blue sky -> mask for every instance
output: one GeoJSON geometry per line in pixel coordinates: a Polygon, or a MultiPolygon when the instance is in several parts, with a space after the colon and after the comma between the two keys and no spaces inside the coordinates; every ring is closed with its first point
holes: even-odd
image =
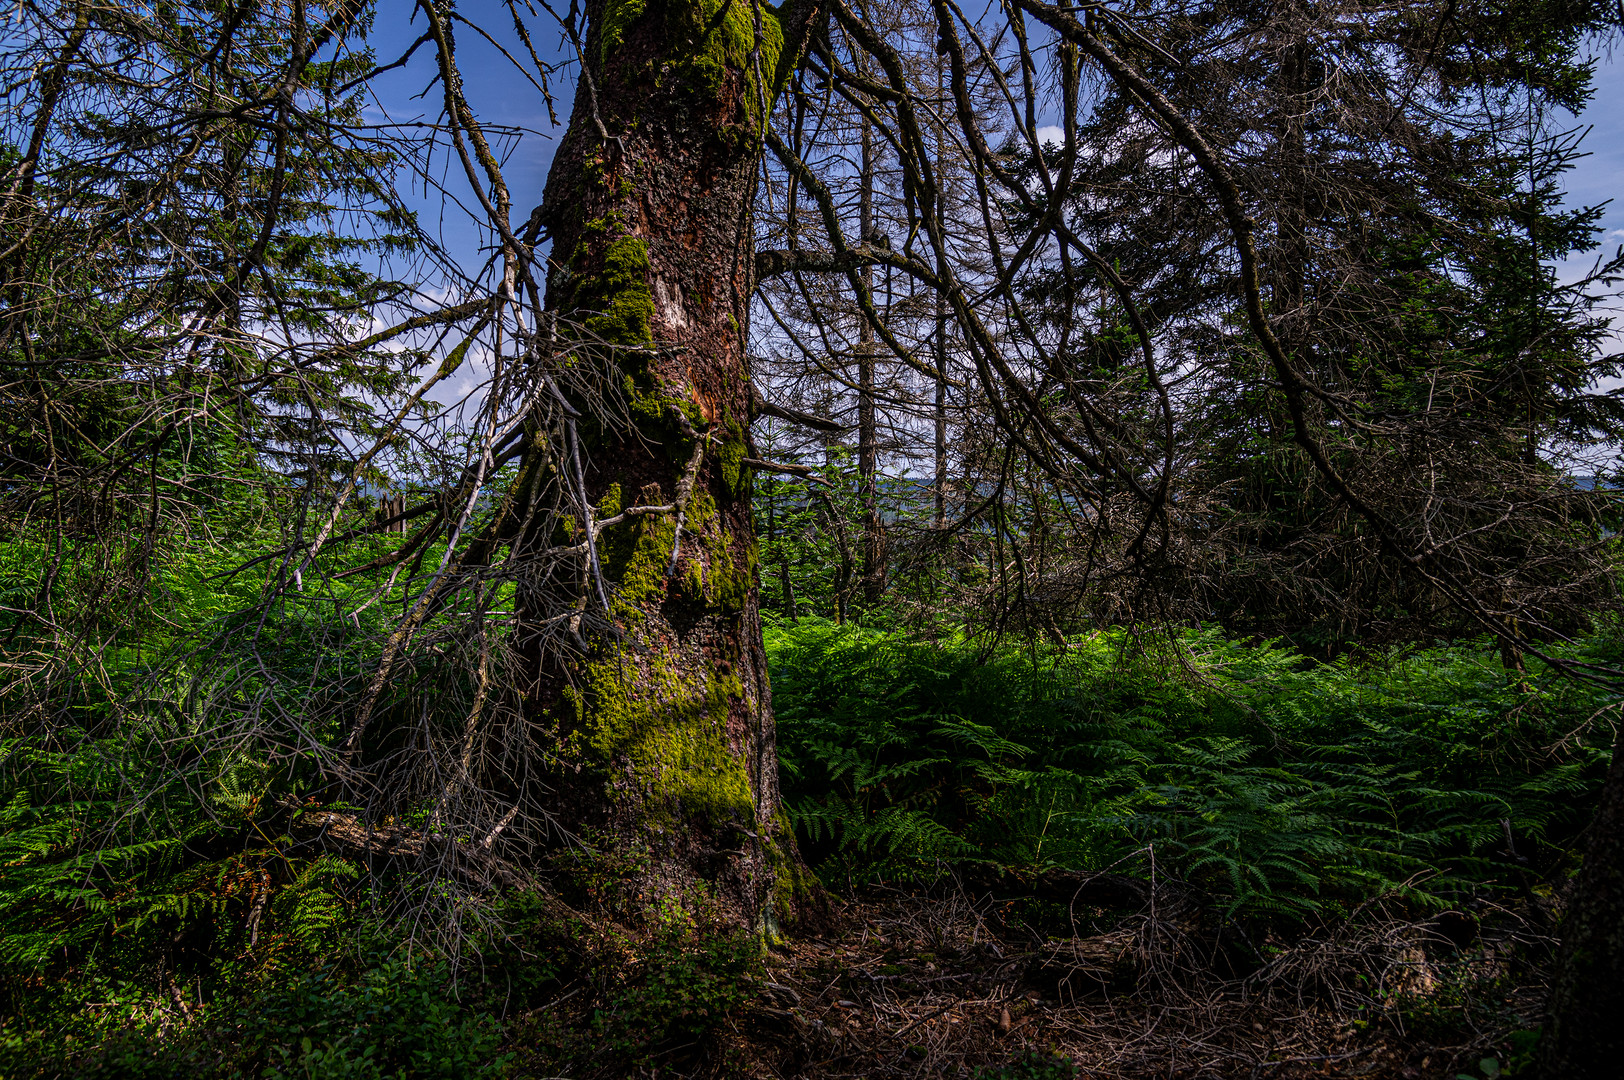
{"type": "MultiPolygon", "coordinates": [[[[1567,181],[1569,206],[1606,205],[1601,222],[1601,250],[1565,262],[1557,268],[1563,281],[1576,281],[1591,269],[1598,254],[1612,255],[1624,241],[1624,58],[1615,51],[1602,57],[1589,106],[1575,121],[1592,129],[1582,145],[1590,154],[1577,162],[1567,181]]],[[[1613,334],[1603,349],[1608,353],[1624,352],[1624,305],[1615,294],[1601,310],[1613,318],[1613,334]]],[[[1615,390],[1624,380],[1603,380],[1598,390],[1615,390]]]]}
{"type": "MultiPolygon", "coordinates": [[[[1624,56],[1604,57],[1597,73],[1594,94],[1588,107],[1575,122],[1592,128],[1583,146],[1590,154],[1577,163],[1568,181],[1569,201],[1571,205],[1593,205],[1612,200],[1603,217],[1603,242],[1610,253],[1624,240],[1624,170],[1624,56]]],[[[1583,261],[1583,268],[1588,270],[1589,259],[1583,261]]]]}

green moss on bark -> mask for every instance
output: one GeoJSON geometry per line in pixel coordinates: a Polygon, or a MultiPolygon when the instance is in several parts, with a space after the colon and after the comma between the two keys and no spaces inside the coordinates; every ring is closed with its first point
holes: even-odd
{"type": "Polygon", "coordinates": [[[801,908],[810,903],[821,891],[821,886],[798,858],[788,855],[780,842],[781,838],[793,844],[793,827],[784,808],[780,806],[762,836],[763,848],[773,875],[773,886],[764,914],[764,935],[770,942],[780,937],[780,927],[794,923],[801,908]]]}
{"type": "Polygon", "coordinates": [[[718,456],[722,478],[732,496],[738,499],[743,493],[743,485],[746,478],[742,461],[747,455],[743,434],[737,424],[729,424],[729,438],[721,446],[718,456]]]}
{"type": "Polygon", "coordinates": [[[669,448],[681,449],[687,443],[669,411],[685,406],[663,392],[652,367],[654,301],[650,285],[652,271],[646,241],[625,235],[609,241],[603,253],[601,269],[583,269],[591,262],[587,240],[621,227],[615,215],[587,222],[570,263],[574,281],[573,308],[587,313],[582,324],[593,337],[616,348],[616,361],[623,373],[620,387],[630,414],[643,425],[645,433],[669,448]]]}
{"type": "MultiPolygon", "coordinates": [[[[690,82],[702,93],[713,96],[722,89],[727,67],[743,72],[746,80],[745,107],[752,116],[758,112],[760,95],[751,91],[755,85],[755,71],[749,58],[756,41],[754,14],[749,0],[698,0],[697,3],[673,4],[670,20],[678,25],[672,27],[698,47],[688,62],[690,82]]],[[[773,85],[778,58],[783,46],[782,28],[776,17],[764,8],[761,13],[760,71],[768,107],[776,96],[778,88],[773,85]]]]}
{"type": "Polygon", "coordinates": [[[654,303],[649,281],[651,269],[646,242],[637,238],[621,237],[610,242],[604,254],[602,270],[594,274],[580,276],[576,287],[575,308],[597,312],[585,320],[586,329],[609,344],[629,346],[647,346],[653,343],[652,322],[654,314],[654,303]]]}
{"type": "Polygon", "coordinates": [[[689,501],[687,532],[700,538],[705,550],[705,568],[702,581],[702,592],[706,605],[725,614],[735,614],[744,608],[754,581],[756,548],[752,542],[746,550],[742,566],[735,557],[730,537],[713,498],[707,491],[699,490],[694,492],[689,501]]]}
{"type": "Polygon", "coordinates": [[[697,603],[703,603],[705,599],[704,576],[704,568],[698,560],[686,557],[683,561],[680,579],[684,594],[690,601],[697,603]]]}
{"type": "Polygon", "coordinates": [[[748,827],[754,822],[754,797],[744,755],[736,754],[728,743],[727,723],[733,701],[743,698],[744,688],[736,675],[707,672],[686,674],[664,659],[612,656],[586,664],[566,701],[575,707],[580,750],[610,768],[610,789],[620,788],[645,822],[711,828],[731,822],[748,827]]]}
{"type": "MultiPolygon", "coordinates": [[[[734,702],[744,700],[744,686],[728,666],[697,659],[690,669],[681,656],[628,648],[585,664],[564,699],[574,713],[575,750],[590,764],[607,769],[611,789],[630,786],[625,795],[645,807],[644,816],[655,822],[752,823],[754,798],[746,768],[747,758],[728,745],[727,721],[734,702]]],[[[605,573],[617,584],[612,604],[617,621],[629,629],[645,622],[647,609],[665,600],[668,564],[677,526],[671,515],[642,515],[605,531],[600,543],[605,573]]],[[[713,500],[701,489],[689,499],[689,530],[704,537],[709,567],[702,571],[696,559],[685,559],[678,585],[708,606],[726,606],[740,602],[724,530],[713,500]]],[[[620,513],[626,504],[621,484],[610,484],[596,508],[604,518],[620,513]]]]}
{"type": "MultiPolygon", "coordinates": [[[[663,60],[671,65],[681,84],[702,96],[714,98],[724,87],[728,68],[744,73],[747,87],[755,87],[755,70],[749,57],[756,44],[756,14],[752,0],[674,0],[663,6],[665,39],[671,43],[663,60]]],[[[777,82],[777,67],[784,41],[781,23],[770,9],[761,6],[759,68],[763,85],[760,93],[747,89],[744,106],[752,117],[758,113],[763,93],[769,110],[781,87],[777,82]]],[[[610,0],[605,9],[600,36],[600,62],[606,65],[622,47],[633,25],[650,12],[648,0],[610,0]]]]}
{"type": "Polygon", "coordinates": [[[742,564],[735,559],[727,536],[719,530],[706,536],[711,565],[710,601],[724,613],[735,614],[743,610],[748,600],[755,573],[755,546],[753,542],[746,550],[742,564]]]}
{"type": "MultiPolygon", "coordinates": [[[[663,600],[666,589],[666,571],[675,536],[675,521],[666,515],[644,514],[606,530],[600,540],[600,554],[605,574],[616,586],[613,604],[615,616],[623,621],[641,621],[643,606],[663,600]]],[[[624,510],[624,500],[619,483],[610,485],[597,509],[602,517],[612,517],[624,510]]]]}
{"type": "Polygon", "coordinates": [[[605,63],[623,44],[626,32],[644,13],[647,7],[647,0],[610,0],[605,6],[599,44],[601,62],[605,63]]]}

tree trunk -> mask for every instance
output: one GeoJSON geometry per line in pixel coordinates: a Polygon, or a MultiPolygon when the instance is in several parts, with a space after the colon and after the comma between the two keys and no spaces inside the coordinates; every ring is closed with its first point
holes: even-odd
{"type": "Polygon", "coordinates": [[[934,452],[934,524],[939,529],[946,525],[947,474],[947,349],[946,338],[948,322],[945,298],[938,296],[936,302],[935,379],[933,410],[934,432],[933,448],[934,452]]]}
{"type": "MultiPolygon", "coordinates": [[[[859,491],[863,523],[861,579],[865,601],[872,604],[882,598],[886,585],[886,563],[885,540],[877,503],[877,421],[875,404],[875,372],[876,350],[874,331],[866,316],[860,314],[858,346],[858,457],[859,491]]],[[[874,176],[874,149],[871,125],[866,117],[860,121],[861,158],[859,213],[859,233],[864,243],[874,243],[877,236],[873,210],[874,176]]],[[[869,295],[873,295],[873,268],[865,264],[859,271],[869,295]]]]}
{"type": "MultiPolygon", "coordinates": [[[[633,506],[673,506],[605,529],[597,547],[609,618],[581,621],[584,652],[564,658],[534,655],[530,699],[536,726],[556,740],[552,801],[564,822],[588,841],[594,893],[617,904],[623,917],[702,919],[773,936],[778,926],[817,914],[822,895],[804,869],[778,794],[774,725],[758,607],[759,579],[748,466],[751,396],[745,346],[752,266],[750,210],[766,115],[805,43],[817,3],[793,1],[774,13],[741,0],[589,0],[584,65],[571,122],[547,179],[545,222],[553,241],[546,298],[563,338],[610,355],[605,399],[619,399],[622,423],[581,421],[583,484],[599,522],[633,506]]],[[[583,587],[587,608],[602,604],[590,573],[583,587]]]]}
{"type": "MultiPolygon", "coordinates": [[[[947,473],[947,415],[946,411],[948,354],[947,340],[948,314],[946,298],[938,291],[935,298],[935,371],[933,412],[934,430],[934,523],[937,528],[944,528],[946,517],[947,473]]],[[[938,193],[934,211],[937,216],[938,228],[945,237],[947,229],[947,196],[950,162],[945,125],[937,133],[937,153],[938,193]]],[[[936,66],[938,98],[946,100],[947,91],[944,59],[938,55],[936,66]]]]}
{"type": "Polygon", "coordinates": [[[1614,746],[1612,762],[1590,833],[1588,847],[1562,927],[1562,940],[1552,997],[1537,1054],[1537,1075],[1545,1080],[1600,1080],[1619,1076],[1624,1058],[1624,734],[1622,730],[1614,746]]]}
{"type": "MultiPolygon", "coordinates": [[[[1307,201],[1310,172],[1308,165],[1305,120],[1310,108],[1308,69],[1310,46],[1305,35],[1296,25],[1291,27],[1292,40],[1283,48],[1280,62],[1275,181],[1278,192],[1274,249],[1270,254],[1274,314],[1281,343],[1294,354],[1302,348],[1309,257],[1307,201]]],[[[1303,17],[1296,9],[1291,9],[1297,18],[1303,17]]]]}

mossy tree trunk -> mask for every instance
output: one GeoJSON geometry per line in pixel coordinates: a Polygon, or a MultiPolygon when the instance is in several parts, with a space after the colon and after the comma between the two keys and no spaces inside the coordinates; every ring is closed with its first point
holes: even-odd
{"type": "Polygon", "coordinates": [[[816,909],[818,895],[801,863],[779,797],[771,700],[758,611],[757,547],[753,536],[749,439],[752,403],[745,338],[753,259],[749,216],[766,115],[801,53],[818,4],[794,0],[773,12],[755,0],[589,0],[585,61],[571,121],[548,178],[545,206],[552,247],[546,306],[560,317],[560,330],[613,355],[611,395],[629,424],[582,424],[584,484],[599,521],[638,505],[674,508],[628,518],[603,532],[598,551],[613,630],[585,631],[587,651],[568,660],[536,658],[535,720],[557,733],[560,762],[553,798],[561,818],[585,834],[623,907],[667,917],[701,918],[767,933],[816,909]]]}
{"type": "Polygon", "coordinates": [[[1616,742],[1600,805],[1590,827],[1585,856],[1562,927],[1561,946],[1552,998],[1538,1051],[1536,1075],[1545,1080],[1600,1080],[1624,1075],[1624,736],[1622,732],[1616,742]]]}

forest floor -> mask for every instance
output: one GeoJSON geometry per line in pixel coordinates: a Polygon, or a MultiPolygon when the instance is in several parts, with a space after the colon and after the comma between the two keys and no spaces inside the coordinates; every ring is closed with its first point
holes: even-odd
{"type": "Polygon", "coordinates": [[[920,893],[873,894],[845,905],[838,937],[797,939],[771,952],[761,993],[690,1066],[691,1074],[780,1077],[1005,1077],[1015,1080],[1055,1078],[1353,1077],[1402,1080],[1513,1075],[1531,1040],[1546,990],[1541,970],[1527,959],[1549,954],[1547,905],[1413,923],[1371,904],[1338,926],[1285,943],[1261,943],[1268,960],[1242,975],[1226,962],[1235,945],[1206,934],[1178,911],[1159,917],[1151,910],[1097,933],[1091,923],[1106,912],[1071,906],[1059,914],[1076,932],[1052,935],[1014,901],[959,888],[920,893]]]}

